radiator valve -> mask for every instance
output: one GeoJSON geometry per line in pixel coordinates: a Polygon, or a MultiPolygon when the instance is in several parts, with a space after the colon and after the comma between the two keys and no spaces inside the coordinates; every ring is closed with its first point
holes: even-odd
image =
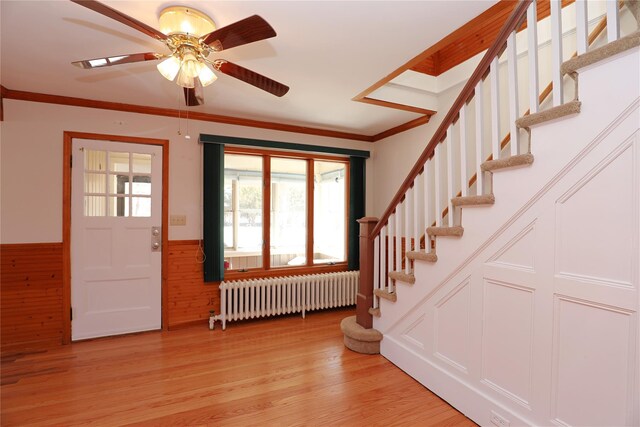
{"type": "Polygon", "coordinates": [[[215,314],[215,310],[210,310],[209,313],[210,314],[209,319],[209,328],[210,330],[214,330],[215,328],[215,321],[217,318],[217,316],[215,314]]]}

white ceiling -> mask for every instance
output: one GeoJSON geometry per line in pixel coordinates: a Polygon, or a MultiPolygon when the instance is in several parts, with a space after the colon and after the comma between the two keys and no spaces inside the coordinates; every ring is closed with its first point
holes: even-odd
{"type": "MultiPolygon", "coordinates": [[[[494,4],[498,0],[436,1],[178,1],[108,1],[104,3],[157,29],[159,12],[169,5],[188,5],[207,13],[220,28],[254,14],[261,15],[275,28],[278,37],[231,49],[215,55],[291,86],[289,94],[279,98],[225,75],[204,90],[206,105],[189,108],[196,111],[296,125],[373,135],[416,118],[417,114],[351,101],[353,97],[390,73],[440,39],[494,4]]],[[[9,89],[167,108],[185,108],[181,88],[165,79],[156,71],[155,62],[131,64],[91,70],[78,69],[69,63],[77,60],[150,51],[169,53],[163,44],[120,23],[66,0],[44,1],[16,1],[0,0],[1,28],[1,84],[9,89]]]]}

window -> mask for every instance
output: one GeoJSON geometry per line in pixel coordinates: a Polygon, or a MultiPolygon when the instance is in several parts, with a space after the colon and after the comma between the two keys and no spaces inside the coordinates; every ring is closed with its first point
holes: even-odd
{"type": "Polygon", "coordinates": [[[241,271],[279,269],[343,263],[347,261],[347,181],[349,160],[335,157],[233,148],[225,148],[224,161],[224,217],[223,226],[225,271],[241,271]]]}
{"type": "Polygon", "coordinates": [[[151,217],[151,164],[152,158],[150,154],[144,154],[124,152],[116,152],[86,149],[84,153],[84,216],[140,217],[151,217]]]}

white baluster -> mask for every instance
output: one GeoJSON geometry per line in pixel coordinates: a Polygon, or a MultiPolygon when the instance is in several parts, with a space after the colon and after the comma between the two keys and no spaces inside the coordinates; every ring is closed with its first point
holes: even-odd
{"type": "Polygon", "coordinates": [[[402,272],[402,237],[403,231],[402,222],[404,214],[405,203],[399,203],[396,208],[396,214],[395,218],[396,222],[395,227],[395,267],[394,271],[402,272]]]}
{"type": "Polygon", "coordinates": [[[447,217],[448,221],[448,226],[451,227],[453,226],[453,211],[452,198],[455,196],[454,191],[454,171],[455,169],[453,151],[453,139],[452,135],[453,125],[450,125],[447,130],[446,137],[447,163],[447,195],[448,213],[447,217]]]}
{"type": "MultiPolygon", "coordinates": [[[[388,245],[388,257],[387,266],[388,272],[392,272],[394,268],[394,255],[395,231],[395,213],[390,215],[388,223],[389,224],[388,245]]],[[[386,285],[388,293],[393,291],[393,282],[387,274],[386,277],[386,285]]]]}
{"type": "Polygon", "coordinates": [[[609,43],[619,39],[620,35],[619,11],[618,6],[618,0],[607,0],[606,3],[607,25],[607,39],[609,43]]]}
{"type": "Polygon", "coordinates": [[[430,210],[431,198],[431,182],[430,180],[433,161],[429,159],[425,164],[424,168],[423,177],[424,217],[425,225],[422,231],[425,232],[425,252],[429,253],[431,250],[429,243],[429,239],[426,233],[426,228],[430,227],[432,223],[431,218],[430,210]]]}
{"type": "MultiPolygon", "coordinates": [[[[381,233],[375,237],[373,244],[374,244],[374,260],[373,283],[373,290],[380,289],[380,265],[382,260],[381,255],[380,241],[381,241],[383,229],[381,233]]],[[[374,295],[373,302],[373,308],[378,308],[378,300],[374,295]]]]}
{"type": "Polygon", "coordinates": [[[483,100],[484,98],[482,88],[482,80],[475,86],[475,120],[476,136],[475,140],[476,148],[476,195],[483,195],[483,173],[481,169],[481,165],[485,160],[483,156],[484,125],[483,118],[483,100]]]}
{"type": "Polygon", "coordinates": [[[517,70],[516,32],[514,30],[509,36],[507,40],[507,53],[509,94],[510,140],[511,155],[514,156],[518,154],[520,150],[519,145],[519,132],[515,122],[519,117],[518,87],[517,70]]]}
{"type": "Polygon", "coordinates": [[[414,199],[413,204],[414,208],[413,213],[413,227],[414,251],[420,251],[420,240],[423,228],[422,223],[424,216],[420,214],[420,209],[423,205],[420,200],[423,193],[421,188],[422,176],[423,174],[418,176],[414,181],[414,199]]]}
{"type": "MultiPolygon", "coordinates": [[[[381,229],[380,238],[380,272],[379,289],[385,289],[387,285],[387,277],[386,273],[387,265],[388,254],[387,247],[388,226],[386,225],[381,229]]],[[[377,308],[378,299],[374,297],[375,301],[375,305],[377,308]]]]}
{"type": "Polygon", "coordinates": [[[527,11],[528,52],[529,80],[529,109],[531,114],[539,112],[539,89],[538,66],[538,48],[537,25],[537,1],[533,1],[530,5],[527,11]]]}
{"type": "Polygon", "coordinates": [[[493,159],[496,160],[500,158],[500,110],[499,87],[499,66],[498,57],[495,57],[491,63],[490,67],[491,83],[491,125],[492,129],[491,138],[491,142],[493,159]]]}
{"type": "Polygon", "coordinates": [[[552,56],[552,70],[553,98],[553,106],[560,106],[563,102],[563,92],[562,77],[560,68],[563,61],[562,42],[562,31],[561,8],[560,0],[550,0],[550,8],[551,14],[550,18],[551,26],[552,56]]]}
{"type": "Polygon", "coordinates": [[[405,256],[403,260],[405,263],[405,273],[408,274],[410,273],[410,263],[408,258],[406,258],[406,253],[411,250],[411,221],[410,217],[413,211],[415,188],[410,188],[405,195],[404,210],[404,235],[405,239],[404,244],[404,250],[405,256]]]}
{"type": "Polygon", "coordinates": [[[576,0],[575,5],[576,13],[577,53],[579,55],[583,54],[587,51],[588,47],[588,23],[587,0],[576,0]]]}
{"type": "Polygon", "coordinates": [[[435,209],[435,222],[436,226],[442,226],[442,214],[441,187],[440,183],[441,179],[441,164],[440,157],[441,143],[436,145],[433,161],[434,161],[434,195],[435,201],[434,205],[435,209]]]}
{"type": "Polygon", "coordinates": [[[460,125],[460,178],[461,194],[463,197],[468,196],[468,187],[467,164],[467,128],[466,115],[467,105],[468,104],[464,103],[460,111],[459,123],[460,125]]]}

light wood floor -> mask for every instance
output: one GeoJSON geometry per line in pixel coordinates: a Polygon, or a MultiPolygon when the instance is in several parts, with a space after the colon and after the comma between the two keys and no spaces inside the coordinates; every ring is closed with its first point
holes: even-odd
{"type": "Polygon", "coordinates": [[[475,426],[472,422],[379,355],[367,356],[348,351],[343,345],[339,322],[354,311],[337,310],[310,314],[305,319],[295,316],[230,324],[226,331],[209,331],[205,325],[165,333],[155,332],[76,343],[40,353],[4,358],[2,366],[1,409],[1,425],[153,425],[368,426],[378,425],[437,426],[475,426]]]}

